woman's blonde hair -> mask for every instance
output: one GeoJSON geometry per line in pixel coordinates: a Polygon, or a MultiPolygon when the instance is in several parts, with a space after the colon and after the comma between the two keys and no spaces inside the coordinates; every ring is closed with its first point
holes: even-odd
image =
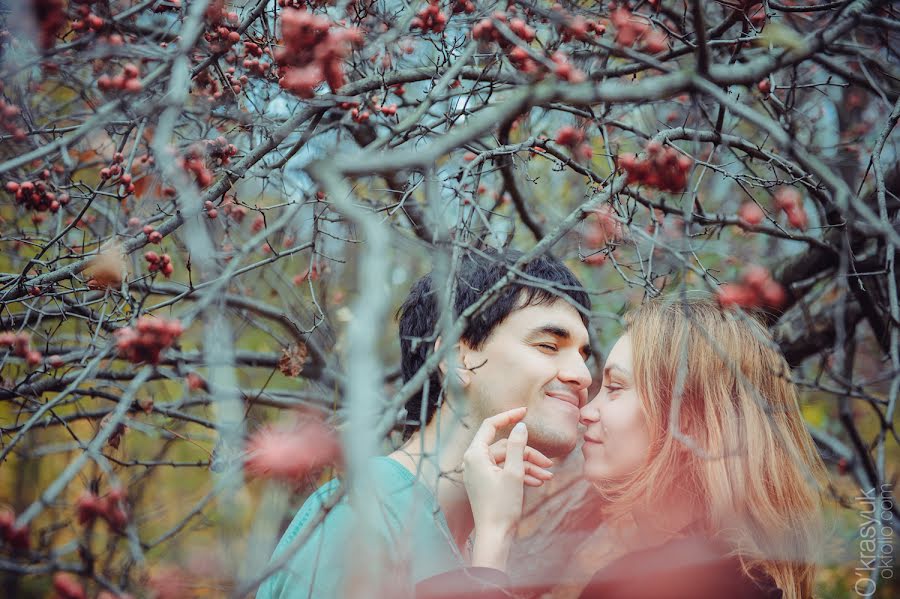
{"type": "Polygon", "coordinates": [[[795,386],[790,380],[790,369],[764,325],[755,318],[723,308],[706,293],[653,299],[626,315],[627,332],[631,337],[634,379],[652,442],[645,465],[625,480],[608,481],[599,486],[610,499],[607,512],[613,518],[633,513],[634,509],[669,496],[688,496],[701,515],[702,532],[727,544],[749,573],[760,568],[772,577],[787,599],[812,597],[817,552],[821,549],[822,520],[820,491],[826,470],[802,419],[795,386]]]}

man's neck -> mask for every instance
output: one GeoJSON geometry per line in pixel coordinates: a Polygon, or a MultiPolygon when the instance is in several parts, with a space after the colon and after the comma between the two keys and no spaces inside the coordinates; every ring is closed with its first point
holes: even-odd
{"type": "Polygon", "coordinates": [[[458,546],[462,549],[474,525],[471,508],[463,482],[461,467],[464,453],[478,427],[462,422],[446,402],[427,426],[413,435],[405,444],[389,456],[412,472],[434,495],[446,519],[452,535],[458,546]]]}

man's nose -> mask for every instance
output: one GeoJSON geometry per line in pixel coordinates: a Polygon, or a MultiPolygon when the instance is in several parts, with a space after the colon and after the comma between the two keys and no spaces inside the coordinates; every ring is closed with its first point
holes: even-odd
{"type": "Polygon", "coordinates": [[[559,375],[560,380],[575,387],[579,391],[583,390],[590,386],[592,379],[590,372],[584,360],[579,352],[576,357],[569,359],[561,369],[559,375]]]}

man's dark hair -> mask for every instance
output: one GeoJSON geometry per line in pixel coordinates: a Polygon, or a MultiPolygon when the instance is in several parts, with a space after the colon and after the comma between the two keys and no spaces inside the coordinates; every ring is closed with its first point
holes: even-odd
{"type": "MultiPolygon", "coordinates": [[[[586,327],[592,302],[577,277],[559,259],[543,254],[520,267],[519,271],[531,279],[518,277],[501,291],[498,298],[486,308],[477,312],[469,321],[460,339],[474,349],[481,349],[494,329],[516,310],[529,306],[570,300],[585,310],[579,312],[586,327]]],[[[425,362],[434,345],[436,325],[440,321],[438,292],[446,292],[445,288],[435,289],[432,272],[418,280],[412,287],[399,312],[402,373],[404,382],[412,378],[425,362]]],[[[479,253],[467,252],[459,261],[455,275],[456,286],[453,307],[453,321],[508,273],[509,267],[522,257],[522,252],[509,250],[502,253],[489,249],[479,253]]],[[[418,422],[420,427],[428,423],[436,411],[441,393],[440,373],[436,368],[430,377],[425,413],[422,414],[422,389],[405,404],[408,422],[418,422]]],[[[403,432],[407,439],[417,427],[408,424],[403,432]]]]}

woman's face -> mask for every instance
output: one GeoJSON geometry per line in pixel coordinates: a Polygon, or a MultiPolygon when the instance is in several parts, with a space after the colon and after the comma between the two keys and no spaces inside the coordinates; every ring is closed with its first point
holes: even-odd
{"type": "Polygon", "coordinates": [[[614,345],[606,361],[603,374],[602,387],[597,395],[581,409],[581,423],[587,426],[582,450],[585,460],[583,471],[586,479],[597,482],[609,479],[621,479],[638,469],[645,462],[650,442],[650,437],[633,378],[631,337],[625,333],[614,345]]]}

